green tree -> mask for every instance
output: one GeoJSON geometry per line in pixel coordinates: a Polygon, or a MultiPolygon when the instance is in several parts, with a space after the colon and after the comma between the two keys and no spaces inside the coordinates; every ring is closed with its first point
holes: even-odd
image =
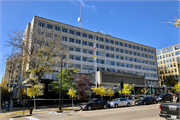
{"type": "MultiPolygon", "coordinates": [[[[74,80],[74,77],[73,76],[77,74],[79,70],[80,69],[72,68],[66,68],[62,70],[62,92],[61,92],[64,99],[64,94],[65,96],[68,92],[70,88],[73,88],[77,86],[77,85],[74,80]]],[[[51,85],[53,87],[53,91],[55,91],[58,95],[60,92],[60,84],[61,76],[61,72],[60,70],[58,75],[55,76],[57,76],[59,80],[57,81],[53,81],[51,85]]]]}
{"type": "Polygon", "coordinates": [[[66,94],[70,96],[71,96],[72,100],[72,108],[74,106],[73,103],[73,98],[75,97],[76,93],[76,91],[72,88],[68,90],[70,91],[66,94]]]}
{"type": "Polygon", "coordinates": [[[162,85],[165,85],[173,87],[178,83],[178,81],[175,76],[176,75],[169,75],[168,77],[168,75],[164,77],[164,82],[163,80],[162,85]]]}
{"type": "Polygon", "coordinates": [[[106,92],[106,96],[109,96],[110,98],[111,101],[111,97],[114,96],[115,93],[114,92],[112,89],[113,88],[109,88],[106,92]]]}
{"type": "MultiPolygon", "coordinates": [[[[124,87],[122,90],[122,94],[124,94],[126,98],[126,95],[131,94],[131,90],[133,90],[133,86],[130,86],[127,82],[127,85],[125,82],[124,87]]],[[[121,94],[121,91],[118,92],[121,94]]]]}
{"type": "Polygon", "coordinates": [[[178,82],[174,87],[173,89],[177,90],[176,91],[176,92],[180,92],[180,82],[178,82]]]}
{"type": "Polygon", "coordinates": [[[102,100],[104,95],[105,97],[106,93],[106,88],[102,86],[99,85],[97,88],[91,88],[93,91],[94,92],[98,95],[102,96],[101,97],[102,100]]]}

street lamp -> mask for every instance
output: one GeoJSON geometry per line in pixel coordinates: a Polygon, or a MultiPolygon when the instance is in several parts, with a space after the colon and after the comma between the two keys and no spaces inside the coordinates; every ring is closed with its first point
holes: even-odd
{"type": "Polygon", "coordinates": [[[150,92],[152,98],[151,87],[152,85],[148,85],[150,86],[150,92]]]}
{"type": "Polygon", "coordinates": [[[61,60],[61,74],[60,87],[60,91],[59,98],[60,96],[59,105],[59,110],[61,110],[61,91],[62,87],[61,89],[62,85],[62,69],[63,59],[65,59],[66,55],[62,55],[60,56],[61,60]]]}
{"type": "Polygon", "coordinates": [[[134,95],[134,99],[135,97],[135,88],[133,83],[134,95]]]}
{"type": "Polygon", "coordinates": [[[10,107],[10,103],[11,91],[11,87],[15,87],[17,84],[18,83],[13,83],[14,81],[12,78],[10,81],[10,85],[9,83],[5,84],[8,86],[6,87],[10,87],[10,90],[8,103],[8,107],[7,111],[9,111],[10,107]]]}

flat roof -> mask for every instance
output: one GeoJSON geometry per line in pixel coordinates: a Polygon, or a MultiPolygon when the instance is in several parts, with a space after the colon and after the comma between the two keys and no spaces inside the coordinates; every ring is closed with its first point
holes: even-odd
{"type": "Polygon", "coordinates": [[[54,20],[47,19],[42,17],[36,16],[33,17],[36,18],[36,17],[42,19],[48,20],[54,22],[60,23],[71,27],[75,27],[75,28],[84,30],[95,33],[97,34],[97,33],[101,35],[108,36],[113,38],[118,39],[125,41],[132,42],[130,43],[135,43],[141,45],[152,48],[156,50],[156,48],[145,45],[138,43],[126,40],[120,38],[114,37],[110,35],[108,35],[101,33],[92,31],[85,29],[81,28],[71,25],[60,22],[58,22],[54,20]]]}

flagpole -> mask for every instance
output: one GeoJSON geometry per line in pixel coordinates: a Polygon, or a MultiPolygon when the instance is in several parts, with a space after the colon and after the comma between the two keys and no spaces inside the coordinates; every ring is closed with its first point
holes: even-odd
{"type": "Polygon", "coordinates": [[[96,86],[97,88],[97,66],[96,53],[96,38],[95,36],[94,49],[94,54],[95,66],[95,76],[96,86]]]}
{"type": "Polygon", "coordinates": [[[80,29],[81,27],[81,3],[80,5],[80,29]]]}

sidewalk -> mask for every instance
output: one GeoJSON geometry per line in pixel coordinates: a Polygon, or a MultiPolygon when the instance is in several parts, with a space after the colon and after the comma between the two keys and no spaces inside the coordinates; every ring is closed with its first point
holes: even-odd
{"type": "MultiPolygon", "coordinates": [[[[70,112],[79,111],[80,109],[80,105],[76,105],[73,107],[69,105],[65,105],[69,107],[62,106],[62,110],[60,112],[59,110],[58,106],[59,108],[58,104],[57,106],[39,106],[36,108],[37,109],[32,111],[32,115],[48,114],[57,113],[61,113],[67,111],[72,111],[70,112]]],[[[1,109],[0,118],[2,120],[6,120],[10,118],[15,118],[19,117],[28,116],[30,115],[30,111],[26,108],[24,111],[24,115],[23,113],[23,109],[25,108],[21,107],[23,108],[13,108],[9,110],[11,111],[7,111],[7,109],[1,109]]]]}

